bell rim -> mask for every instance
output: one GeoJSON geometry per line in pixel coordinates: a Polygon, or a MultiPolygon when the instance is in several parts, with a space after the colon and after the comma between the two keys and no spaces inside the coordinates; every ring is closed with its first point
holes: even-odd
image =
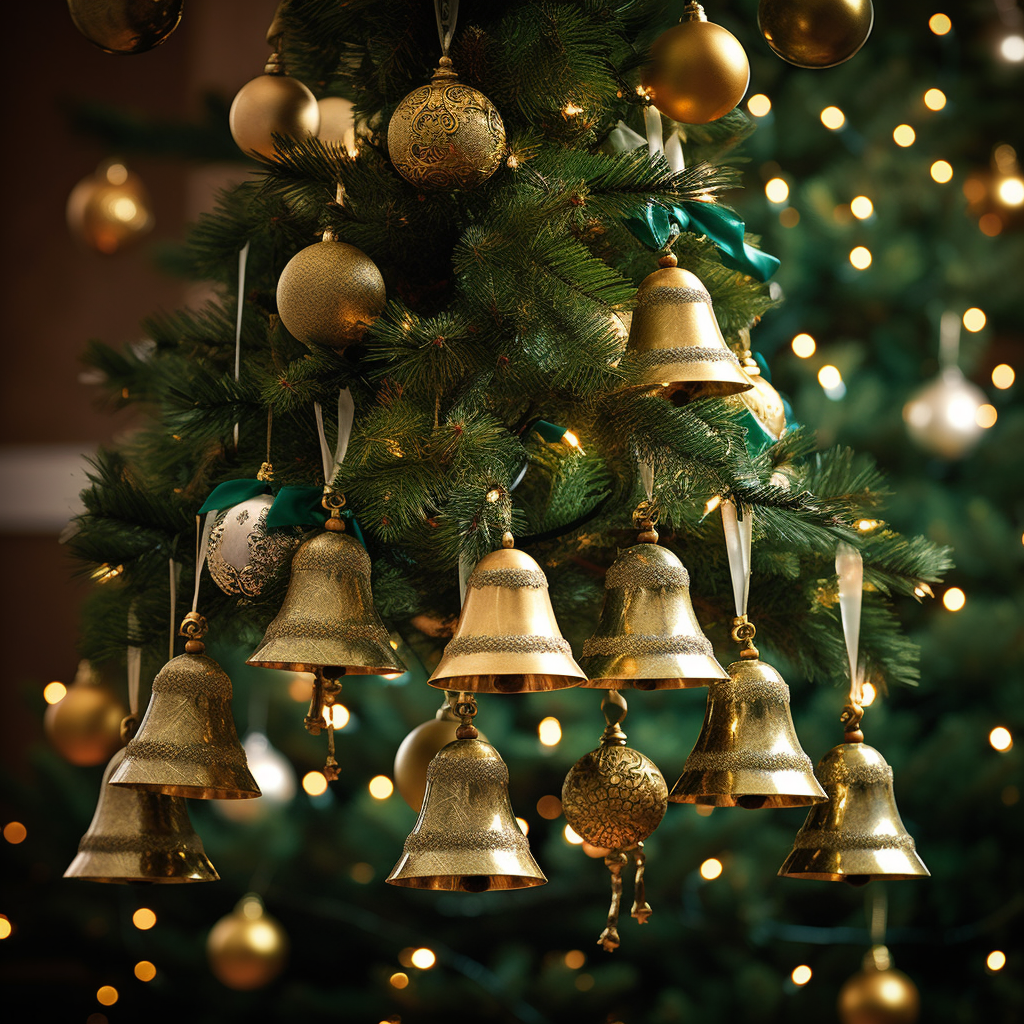
{"type": "Polygon", "coordinates": [[[391,679],[397,678],[405,673],[405,667],[399,664],[389,667],[336,665],[331,663],[286,661],[273,661],[257,659],[258,651],[244,663],[248,666],[289,671],[314,673],[318,670],[329,668],[345,668],[341,675],[350,676],[371,675],[391,679]]]}
{"type": "Polygon", "coordinates": [[[223,786],[195,786],[126,780],[116,780],[110,779],[109,785],[146,792],[193,799],[250,799],[262,796],[262,792],[257,788],[252,790],[223,786]]]}
{"type": "MultiPolygon", "coordinates": [[[[385,882],[399,887],[430,891],[441,891],[464,892],[475,895],[475,890],[467,890],[457,884],[423,884],[432,881],[446,881],[455,883],[467,877],[462,875],[393,876],[389,875],[385,882]]],[[[486,876],[490,879],[515,879],[515,884],[501,885],[489,884],[487,888],[478,892],[507,891],[526,888],[533,888],[547,883],[548,879],[542,873],[538,876],[509,875],[495,876],[486,876]]]]}
{"type": "MultiPolygon", "coordinates": [[[[100,865],[91,870],[83,866],[75,871],[75,865],[80,859],[91,860],[105,856],[89,853],[78,853],[61,877],[68,879],[109,884],[177,884],[219,881],[220,876],[212,862],[203,854],[199,865],[191,869],[189,873],[163,876],[146,875],[139,873],[114,874],[106,871],[101,874],[91,872],[99,870],[100,865]]],[[[115,864],[108,867],[115,868],[115,864]]]]}
{"type": "MultiPolygon", "coordinates": [[[[800,867],[813,855],[813,851],[804,851],[793,849],[777,873],[777,877],[825,881],[846,881],[851,878],[862,878],[867,881],[900,880],[908,880],[931,877],[931,873],[915,850],[902,851],[903,870],[891,871],[878,870],[878,865],[874,864],[863,865],[876,869],[867,871],[843,870],[842,864],[833,864],[834,870],[804,870],[800,867]]],[[[860,855],[870,856],[870,853],[864,852],[860,855]]],[[[858,866],[855,859],[852,866],[858,866]]]]}
{"type": "Polygon", "coordinates": [[[442,690],[458,690],[462,692],[505,694],[511,695],[554,691],[583,685],[582,677],[537,673],[512,673],[492,674],[432,676],[428,681],[429,686],[442,690]],[[526,681],[523,685],[515,686],[508,682],[502,685],[486,680],[515,680],[520,679],[526,681]]]}

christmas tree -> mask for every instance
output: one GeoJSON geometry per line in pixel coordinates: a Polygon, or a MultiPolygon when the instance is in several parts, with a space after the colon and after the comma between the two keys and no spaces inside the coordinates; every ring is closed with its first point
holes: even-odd
{"type": "MultiPolygon", "coordinates": [[[[579,655],[600,618],[605,570],[637,538],[632,513],[645,498],[657,504],[659,541],[687,565],[696,616],[724,663],[735,613],[719,505],[729,499],[753,516],[749,606],[763,654],[793,685],[794,719],[814,760],[841,739],[842,691],[849,683],[833,560],[840,540],[862,552],[866,583],[860,645],[867,679],[900,709],[868,708],[867,733],[893,764],[902,813],[936,879],[887,885],[889,944],[936,1020],[961,1020],[980,1005],[1011,1016],[1023,996],[1008,976],[985,977],[983,953],[998,946],[1014,957],[1007,927],[1020,902],[991,898],[1014,796],[1010,758],[977,768],[989,720],[1011,724],[1012,613],[1017,585],[1006,559],[996,586],[988,551],[1012,543],[1013,409],[1005,406],[973,459],[931,461],[903,443],[902,400],[929,375],[942,311],[983,304],[992,324],[1006,324],[1012,294],[991,285],[991,263],[1013,261],[1012,218],[986,222],[953,198],[925,145],[941,139],[955,174],[983,160],[1008,112],[998,104],[971,122],[972,141],[942,132],[914,68],[895,59],[864,89],[864,54],[835,70],[794,72],[769,54],[755,64],[755,86],[773,99],[695,126],[653,116],[640,70],[669,19],[657,4],[504,3],[462,13],[448,52],[460,80],[491,101],[507,141],[485,180],[438,188],[399,175],[391,126],[402,99],[429,80],[439,55],[434,11],[419,4],[294,2],[282,9],[273,36],[289,76],[355,104],[354,134],[341,143],[295,133],[194,227],[177,268],[217,286],[208,305],[153,318],[144,350],[93,344],[87,358],[116,403],[141,403],[151,415],[126,443],[99,455],[69,546],[102,583],[86,610],[81,654],[122,678],[126,647],[140,648],[145,683],[168,660],[168,562],[179,565],[178,618],[194,592],[196,514],[219,484],[256,479],[295,498],[280,549],[249,587],[223,576],[231,595],[200,579],[198,605],[211,626],[206,648],[231,675],[238,726],[265,732],[301,771],[314,773],[324,757],[288,692],[309,698],[308,681],[244,666],[285,599],[293,542],[320,532],[322,484],[345,496],[346,529],[371,556],[373,600],[405,670],[397,679],[346,679],[337,720],[338,781],[238,822],[195,800],[189,811],[227,886],[157,887],[144,895],[79,885],[98,942],[83,961],[93,991],[105,978],[137,1012],[196,1010],[184,979],[203,969],[205,931],[247,891],[258,891],[291,940],[290,967],[260,993],[203,984],[203,1015],[289,1019],[343,1006],[358,1019],[669,1020],[704,1017],[828,1019],[840,985],[879,935],[882,900],[869,888],[875,931],[864,926],[865,897],[849,887],[774,878],[803,813],[673,807],[647,843],[652,918],[645,929],[622,925],[623,947],[611,956],[591,945],[603,922],[607,871],[566,838],[556,802],[566,772],[601,736],[600,696],[577,689],[481,698],[478,724],[509,764],[512,803],[549,883],[519,893],[412,893],[383,885],[415,817],[389,790],[395,750],[410,729],[431,716],[444,694],[424,685],[451,633],[467,572],[508,533],[545,570],[560,631],[579,655]],[[668,252],[706,288],[726,342],[766,356],[795,409],[780,440],[752,417],[764,409],[735,398],[653,392],[623,345],[638,288],[668,252]],[[343,243],[350,278],[379,270],[388,303],[373,297],[323,338],[307,328],[330,315],[297,252],[343,243]],[[773,286],[700,228],[652,236],[664,219],[733,203],[783,262],[773,286]],[[970,597],[954,624],[928,598],[950,565],[946,544],[957,548],[956,582],[970,597]],[[346,420],[338,395],[347,389],[355,409],[350,440],[334,481],[318,440],[318,416],[329,455],[346,420]],[[973,851],[988,869],[955,888],[966,830],[999,836],[973,851]],[[780,215],[767,215],[751,169],[745,194],[731,191],[751,153],[780,215]],[[826,81],[845,128],[806,115],[826,81]],[[924,934],[937,935],[959,971],[931,969],[924,934]],[[917,129],[916,150],[880,131],[894,115],[917,129]],[[141,906],[156,910],[157,928],[113,934],[141,906]],[[971,584],[985,578],[992,609],[981,617],[971,584]],[[127,979],[142,959],[158,967],[148,986],[127,979]],[[964,807],[951,836],[939,824],[945,805],[964,807]],[[916,694],[918,645],[926,651],[924,701],[916,694]],[[957,683],[967,672],[977,701],[967,712],[957,683]],[[871,197],[873,219],[860,220],[855,197],[871,197]],[[868,452],[893,473],[892,495],[868,452]],[[649,151],[665,131],[670,158],[649,151]],[[983,686],[1004,715],[984,711],[983,686]],[[937,259],[944,245],[968,257],[937,259]],[[687,166],[672,156],[674,131],[687,166]]],[[[627,691],[629,744],[654,759],[671,786],[699,729],[704,700],[673,690],[627,691]]],[[[75,834],[84,831],[100,780],[49,763],[37,798],[76,800],[75,834]]],[[[1004,360],[979,331],[963,347],[963,368],[985,373],[1004,360]]],[[[876,56],[926,36],[927,15],[868,42],[876,56]]],[[[714,12],[754,52],[754,25],[714,12]]],[[[65,890],[46,886],[47,916],[59,917],[65,890]]]]}

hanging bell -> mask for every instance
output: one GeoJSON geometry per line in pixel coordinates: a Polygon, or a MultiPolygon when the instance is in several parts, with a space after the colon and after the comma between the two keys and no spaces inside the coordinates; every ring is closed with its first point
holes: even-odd
{"type": "Polygon", "coordinates": [[[638,372],[636,384],[678,403],[706,397],[721,397],[749,390],[753,385],[740,367],[737,356],[726,345],[714,313],[710,296],[697,275],[676,266],[676,257],[670,253],[659,259],[660,269],[647,276],[639,286],[623,366],[632,365],[638,372]]]}
{"type": "MultiPolygon", "coordinates": [[[[341,528],[329,528],[301,545],[292,559],[290,581],[282,607],[265,632],[263,641],[246,663],[260,667],[312,672],[319,668],[329,669],[325,674],[332,678],[342,675],[379,675],[392,678],[405,671],[390,645],[389,635],[375,610],[370,585],[371,561],[363,545],[341,528]]],[[[327,521],[342,526],[340,518],[327,521]]]]}
{"type": "Polygon", "coordinates": [[[621,551],[605,575],[606,598],[597,631],[584,644],[581,666],[588,676],[582,687],[608,689],[635,688],[640,690],[673,689],[702,686],[727,678],[727,674],[715,658],[713,650],[696,619],[689,595],[689,574],[675,553],[656,543],[658,534],[647,520],[647,530],[639,536],[643,542],[621,551]]]}
{"type": "Polygon", "coordinates": [[[702,730],[668,799],[673,802],[726,807],[740,806],[747,809],[804,806],[825,801],[827,796],[815,778],[812,763],[800,746],[791,717],[789,689],[777,670],[757,658],[756,649],[751,657],[744,657],[728,666],[729,679],[710,685],[702,730]]]}
{"type": "Polygon", "coordinates": [[[467,581],[466,596],[455,632],[429,682],[432,686],[453,691],[510,693],[553,690],[577,685],[586,677],[572,657],[570,645],[562,637],[549,599],[546,577],[535,559],[513,548],[511,533],[502,542],[508,545],[483,557],[467,581]]]}
{"type": "Polygon", "coordinates": [[[530,887],[544,884],[547,880],[530,853],[528,841],[518,825],[509,800],[507,767],[494,747],[480,738],[465,716],[459,732],[464,736],[444,746],[428,765],[425,793],[417,821],[405,842],[402,856],[387,878],[388,883],[411,888],[473,892],[530,887]]]}
{"type": "Polygon", "coordinates": [[[829,801],[812,807],[794,842],[794,848],[777,874],[785,877],[845,882],[861,886],[872,880],[898,880],[929,876],[929,872],[917,854],[914,842],[903,825],[894,800],[892,770],[878,751],[861,741],[839,744],[825,755],[815,769],[815,775],[824,788],[829,801]]]}
{"type": "Polygon", "coordinates": [[[77,855],[64,873],[64,877],[98,882],[121,883],[172,883],[216,881],[219,875],[205,854],[201,838],[193,831],[185,801],[179,797],[107,785],[126,754],[122,748],[112,757],[104,773],[96,809],[90,825],[79,845],[77,855]]]}
{"type": "Polygon", "coordinates": [[[166,663],[152,683],[152,696],[136,736],[125,747],[124,759],[111,776],[110,784],[177,796],[204,799],[233,799],[258,797],[261,793],[247,766],[246,756],[237,736],[231,708],[232,685],[229,677],[214,660],[205,655],[201,637],[206,631],[205,619],[192,611],[182,625],[181,634],[188,636],[185,653],[166,663]]]}

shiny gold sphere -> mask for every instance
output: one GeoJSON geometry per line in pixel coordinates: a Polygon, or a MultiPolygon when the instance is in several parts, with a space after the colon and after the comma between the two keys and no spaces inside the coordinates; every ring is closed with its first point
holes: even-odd
{"type": "Polygon", "coordinates": [[[302,250],[292,257],[280,275],[277,290],[278,311],[283,324],[294,337],[307,344],[339,349],[361,339],[367,328],[382,312],[386,301],[384,281],[376,265],[361,250],[349,244],[335,241],[321,241],[302,250]]]}
{"type": "Polygon", "coordinates": [[[84,662],[74,682],[60,701],[47,707],[44,716],[44,730],[53,747],[69,762],[78,766],[92,766],[106,763],[122,745],[120,730],[121,722],[128,712],[119,697],[99,680],[84,662]]]}
{"type": "Polygon", "coordinates": [[[786,428],[786,415],[784,403],[778,391],[761,375],[759,366],[751,356],[741,357],[741,367],[754,385],[751,389],[727,398],[728,402],[735,407],[745,408],[754,418],[769,437],[776,441],[780,439],[786,428]]]}
{"type": "Polygon", "coordinates": [[[838,998],[838,1010],[842,1024],[913,1024],[918,1018],[920,1001],[918,990],[910,978],[899,970],[890,968],[885,970],[868,969],[854,975],[843,985],[838,998]]]}
{"type": "Polygon", "coordinates": [[[85,38],[98,47],[108,52],[123,55],[141,53],[160,45],[176,27],[181,17],[182,0],[68,0],[69,11],[75,25],[85,38]]]}
{"type": "Polygon", "coordinates": [[[250,895],[242,899],[232,912],[218,921],[210,931],[207,941],[207,957],[212,972],[223,985],[238,990],[250,990],[260,988],[268,984],[281,973],[287,962],[289,946],[288,936],[278,921],[264,911],[262,903],[258,897],[250,895]]]}
{"type": "Polygon", "coordinates": [[[278,155],[273,138],[274,134],[294,139],[317,134],[320,126],[320,109],[312,92],[300,81],[285,74],[264,74],[250,81],[239,90],[232,103],[229,113],[230,131],[236,143],[244,153],[272,159],[278,155]]]}
{"type": "MultiPolygon", "coordinates": [[[[444,718],[435,718],[416,727],[403,740],[396,753],[393,773],[396,786],[403,799],[414,811],[419,812],[422,805],[425,790],[427,766],[440,749],[457,738],[456,731],[460,726],[460,721],[444,718]]],[[[486,743],[486,738],[481,731],[478,738],[486,743]]]]}
{"type": "Polygon", "coordinates": [[[140,177],[115,159],[102,164],[96,173],[81,180],[71,191],[66,206],[66,218],[71,235],[87,246],[103,254],[112,254],[133,243],[150,231],[154,223],[149,197],[140,177]]]}
{"type": "Polygon", "coordinates": [[[506,134],[500,114],[488,98],[478,91],[460,82],[451,69],[451,61],[444,57],[430,84],[417,88],[403,99],[395,110],[388,127],[387,142],[390,159],[398,172],[413,185],[425,189],[466,190],[483,183],[497,170],[506,153],[506,134]]]}
{"type": "Polygon", "coordinates": [[[629,849],[648,837],[657,827],[666,812],[668,792],[664,778],[653,762],[640,752],[624,746],[603,746],[581,758],[568,773],[562,791],[563,812],[567,822],[577,834],[593,846],[608,849],[629,849]]]}
{"type": "Polygon", "coordinates": [[[873,23],[873,8],[871,0],[759,0],[758,23],[761,31],[772,50],[784,60],[799,67],[817,69],[832,67],[848,60],[863,46],[871,31],[873,23]]]}
{"type": "Polygon", "coordinates": [[[651,62],[642,70],[642,83],[655,107],[673,120],[688,124],[702,124],[719,119],[738,105],[749,84],[749,63],[742,45],[727,29],[709,21],[689,20],[670,28],[655,40],[650,51],[651,62]]]}

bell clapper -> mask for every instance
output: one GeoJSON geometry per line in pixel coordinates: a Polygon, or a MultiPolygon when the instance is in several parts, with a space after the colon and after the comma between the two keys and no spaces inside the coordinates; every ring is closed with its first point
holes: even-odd
{"type": "Polygon", "coordinates": [[[180,636],[186,637],[185,651],[190,654],[203,654],[205,650],[205,644],[201,641],[208,631],[207,621],[199,612],[192,611],[187,614],[181,624],[178,632],[180,636]]]}
{"type": "Polygon", "coordinates": [[[318,736],[323,729],[327,729],[328,747],[328,755],[323,772],[329,782],[338,779],[339,771],[335,756],[333,714],[331,710],[339,697],[342,687],[339,677],[344,674],[344,668],[336,666],[316,666],[312,696],[309,710],[304,720],[304,726],[311,735],[318,736]]]}
{"type": "Polygon", "coordinates": [[[617,928],[623,886],[622,877],[622,869],[628,864],[628,858],[625,853],[619,850],[614,850],[604,857],[604,863],[611,875],[612,896],[606,926],[597,942],[605,951],[612,952],[620,946],[620,939],[617,928]]]}
{"type": "Polygon", "coordinates": [[[740,645],[741,649],[739,653],[740,659],[759,660],[759,652],[753,643],[753,639],[756,634],[756,628],[745,614],[733,618],[733,627],[731,633],[732,639],[740,645]]]}
{"type": "Polygon", "coordinates": [[[633,851],[636,870],[634,888],[634,902],[630,915],[641,924],[646,924],[653,910],[645,900],[644,872],[646,860],[646,856],[643,849],[643,842],[639,841],[633,851]]]}

